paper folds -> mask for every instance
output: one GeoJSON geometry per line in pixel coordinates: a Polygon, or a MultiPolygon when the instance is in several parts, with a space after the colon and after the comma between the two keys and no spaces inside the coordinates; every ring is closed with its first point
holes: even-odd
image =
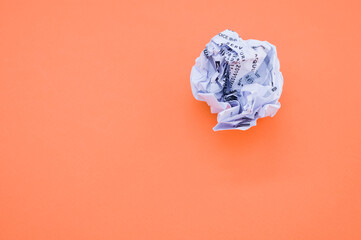
{"type": "Polygon", "coordinates": [[[218,113],[217,119],[218,123],[214,128],[215,131],[233,129],[246,130],[256,125],[257,119],[269,116],[273,117],[280,107],[279,99],[281,95],[283,84],[283,80],[277,55],[275,46],[265,41],[251,40],[242,40],[235,31],[226,30],[213,37],[197,59],[192,69],[190,78],[193,95],[198,100],[207,102],[211,109],[211,113],[218,113]]]}

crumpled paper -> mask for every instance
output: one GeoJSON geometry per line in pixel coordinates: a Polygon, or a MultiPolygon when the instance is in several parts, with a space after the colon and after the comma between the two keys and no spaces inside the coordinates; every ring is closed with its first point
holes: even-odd
{"type": "Polygon", "coordinates": [[[242,40],[236,32],[229,30],[225,30],[212,38],[200,55],[196,60],[191,72],[190,80],[193,94],[196,99],[200,101],[205,101],[210,107],[212,113],[218,113],[217,119],[218,123],[213,129],[213,131],[234,129],[245,130],[256,125],[257,119],[269,116],[273,117],[280,107],[279,99],[281,95],[283,84],[283,80],[277,55],[275,46],[265,41],[251,40],[242,40]]]}

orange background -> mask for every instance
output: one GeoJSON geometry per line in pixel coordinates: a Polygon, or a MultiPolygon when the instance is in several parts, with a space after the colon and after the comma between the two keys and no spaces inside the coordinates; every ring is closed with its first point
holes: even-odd
{"type": "Polygon", "coordinates": [[[360,64],[361,22],[359,1],[137,1],[0,1],[0,240],[103,239],[166,239],[247,240],[334,239],[361,240],[361,116],[360,111],[361,97],[360,64]],[[207,105],[194,99],[191,93],[189,75],[195,60],[212,37],[227,28],[237,31],[243,39],[266,40],[276,45],[285,82],[281,100],[282,107],[274,118],[261,119],[256,126],[247,131],[211,131],[217,120],[207,105]]]}

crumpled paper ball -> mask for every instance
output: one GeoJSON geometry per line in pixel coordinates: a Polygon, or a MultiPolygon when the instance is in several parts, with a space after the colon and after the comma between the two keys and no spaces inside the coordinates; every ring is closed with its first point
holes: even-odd
{"type": "Polygon", "coordinates": [[[205,101],[210,107],[212,113],[218,113],[217,119],[218,123],[213,129],[213,131],[234,129],[245,130],[256,125],[257,119],[269,116],[273,117],[280,107],[279,99],[281,95],[283,84],[283,79],[280,69],[280,65],[278,60],[275,46],[265,41],[251,40],[242,40],[236,32],[229,30],[225,30],[212,38],[200,55],[196,60],[191,72],[190,80],[193,94],[196,99],[200,101],[205,101]]]}

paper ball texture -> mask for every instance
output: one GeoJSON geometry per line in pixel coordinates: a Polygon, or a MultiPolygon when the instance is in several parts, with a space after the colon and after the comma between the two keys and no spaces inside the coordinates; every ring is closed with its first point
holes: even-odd
{"type": "Polygon", "coordinates": [[[273,117],[277,112],[280,107],[279,99],[281,95],[283,86],[283,77],[280,71],[280,66],[275,46],[265,41],[251,40],[242,40],[236,32],[229,30],[225,30],[212,38],[200,55],[196,60],[191,72],[190,80],[193,95],[197,100],[207,102],[211,109],[211,113],[218,113],[217,119],[218,123],[213,129],[213,131],[234,129],[245,130],[256,125],[257,119],[269,116],[273,117]]]}

